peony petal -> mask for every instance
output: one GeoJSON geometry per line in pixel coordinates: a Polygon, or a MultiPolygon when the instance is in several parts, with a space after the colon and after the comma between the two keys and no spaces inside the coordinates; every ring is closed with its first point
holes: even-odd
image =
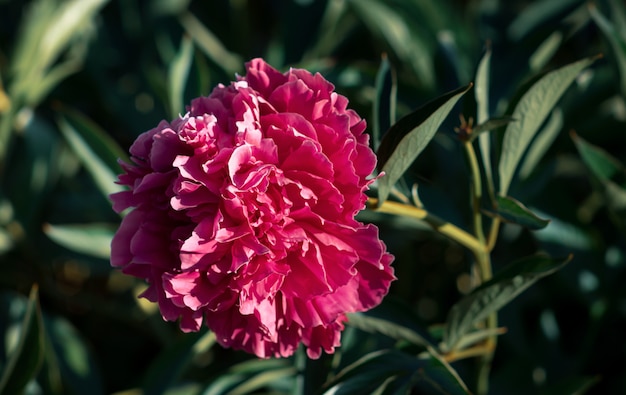
{"type": "Polygon", "coordinates": [[[361,224],[354,216],[363,208],[376,158],[368,144],[365,121],[348,108],[348,100],[334,91],[334,86],[321,75],[294,68],[283,74],[257,58],[246,64],[247,74],[228,85],[217,85],[209,96],[193,99],[186,114],[141,134],[130,148],[132,163],[121,163],[123,172],[117,182],[129,189],[111,196],[114,210],[120,212],[135,207],[123,220],[112,242],[111,264],[127,274],[147,280],[149,285],[142,296],[158,304],[163,320],[178,321],[182,332],[199,331],[203,321],[215,334],[221,345],[249,352],[261,358],[288,357],[303,343],[309,357],[314,359],[339,347],[347,313],[363,311],[380,303],[394,279],[392,259],[374,226],[361,224]]]}

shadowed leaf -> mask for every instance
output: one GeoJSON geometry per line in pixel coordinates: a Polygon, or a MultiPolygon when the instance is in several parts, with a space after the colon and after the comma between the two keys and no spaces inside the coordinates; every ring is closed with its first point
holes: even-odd
{"type": "Polygon", "coordinates": [[[350,314],[348,324],[369,333],[380,333],[397,340],[404,340],[412,343],[418,345],[433,349],[433,340],[428,333],[420,328],[414,313],[407,307],[399,303],[393,302],[389,299],[385,299],[382,304],[366,312],[350,314]]]}
{"type": "Polygon", "coordinates": [[[433,138],[438,129],[461,96],[469,90],[472,85],[468,85],[446,94],[428,103],[397,121],[384,136],[378,151],[379,169],[386,174],[379,181],[378,193],[379,197],[379,205],[385,201],[391,189],[433,138]]]}
{"type": "Polygon", "coordinates": [[[509,197],[505,197],[497,196],[497,203],[498,205],[497,210],[494,214],[502,218],[505,222],[509,222],[517,224],[532,230],[537,230],[545,228],[550,222],[550,220],[540,218],[536,215],[520,202],[513,198],[509,197]]]}
{"type": "Polygon", "coordinates": [[[380,144],[381,134],[388,129],[395,121],[394,117],[396,110],[396,93],[397,87],[394,73],[387,56],[385,54],[382,58],[381,64],[376,77],[376,95],[374,103],[373,124],[373,141],[374,149],[377,150],[380,144]]]}
{"type": "Polygon", "coordinates": [[[451,308],[446,324],[443,341],[447,350],[453,350],[464,336],[472,331],[477,323],[483,321],[492,313],[503,307],[538,280],[561,269],[570,261],[571,257],[563,259],[556,259],[543,255],[537,255],[521,259],[511,264],[499,272],[489,281],[485,283],[466,296],[451,308]]]}
{"type": "Polygon", "coordinates": [[[11,349],[7,363],[3,368],[2,375],[0,379],[0,395],[9,395],[20,394],[31,379],[37,375],[43,361],[45,349],[45,344],[44,327],[38,300],[38,290],[37,286],[33,286],[30,293],[27,306],[19,332],[19,337],[15,346],[11,349]]]}
{"type": "Polygon", "coordinates": [[[399,394],[410,393],[429,394],[468,395],[469,391],[458,375],[447,363],[430,355],[420,358],[395,350],[382,350],[368,354],[342,370],[328,385],[330,386],[324,393],[325,395],[356,394],[399,394]]]}
{"type": "Polygon", "coordinates": [[[66,117],[60,117],[58,122],[60,130],[71,148],[91,175],[102,194],[107,198],[110,194],[121,191],[123,188],[115,183],[116,179],[116,174],[121,171],[116,159],[127,157],[124,153],[110,137],[97,126],[78,114],[73,112],[66,112],[66,117]]]}

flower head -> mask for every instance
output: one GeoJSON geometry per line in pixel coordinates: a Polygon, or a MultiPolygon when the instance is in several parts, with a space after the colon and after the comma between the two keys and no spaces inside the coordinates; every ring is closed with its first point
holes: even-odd
{"type": "Polygon", "coordinates": [[[248,63],[246,75],[227,86],[219,84],[208,97],[193,99],[186,115],[169,122],[165,121],[139,136],[130,149],[132,164],[121,163],[125,172],[118,181],[130,189],[111,196],[117,212],[130,208],[112,242],[112,265],[123,269],[124,273],[148,280],[149,286],[142,296],[158,304],[164,320],[178,320],[182,331],[198,331],[203,321],[215,333],[219,343],[264,357],[291,355],[301,342],[306,346],[309,357],[316,358],[340,345],[340,335],[348,313],[367,310],[380,303],[394,278],[391,260],[375,226],[358,222],[354,216],[364,208],[365,194],[376,159],[368,144],[365,121],[347,107],[348,100],[320,75],[296,68],[282,74],[257,58],[248,63]]]}

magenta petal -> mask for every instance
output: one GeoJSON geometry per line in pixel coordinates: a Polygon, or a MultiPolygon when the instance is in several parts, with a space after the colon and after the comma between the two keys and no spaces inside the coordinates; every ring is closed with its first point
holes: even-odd
{"type": "Polygon", "coordinates": [[[380,304],[395,277],[391,265],[393,259],[380,239],[377,227],[359,222],[354,216],[363,208],[376,158],[368,144],[365,121],[348,108],[348,100],[334,91],[334,86],[320,75],[296,68],[281,74],[260,58],[246,64],[246,74],[228,85],[217,85],[209,96],[193,99],[185,115],[159,125],[139,136],[130,149],[132,163],[121,163],[123,172],[117,180],[129,189],[111,196],[116,212],[135,208],[126,215],[112,241],[111,264],[127,274],[147,280],[149,286],[142,296],[158,304],[162,317],[169,321],[178,321],[182,332],[198,331],[203,323],[214,332],[220,345],[249,352],[261,358],[288,357],[303,343],[311,359],[339,348],[347,314],[366,310],[380,304]]]}

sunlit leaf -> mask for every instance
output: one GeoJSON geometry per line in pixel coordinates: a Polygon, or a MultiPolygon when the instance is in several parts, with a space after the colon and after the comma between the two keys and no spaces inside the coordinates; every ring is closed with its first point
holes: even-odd
{"type": "Polygon", "coordinates": [[[544,255],[536,255],[519,260],[509,265],[499,272],[493,278],[476,289],[453,306],[449,312],[443,341],[447,350],[454,350],[461,338],[472,331],[477,323],[484,321],[490,314],[500,309],[541,278],[553,273],[565,266],[571,258],[561,259],[554,259],[544,255]]]}
{"type": "Polygon", "coordinates": [[[499,194],[503,196],[507,194],[510,185],[521,158],[535,135],[562,95],[582,70],[589,66],[597,58],[593,57],[582,60],[548,73],[535,83],[522,97],[514,109],[512,116],[516,121],[509,124],[504,134],[499,165],[499,194]]]}
{"type": "Polygon", "coordinates": [[[104,259],[109,259],[110,255],[110,244],[116,229],[113,225],[93,223],[87,224],[71,224],[57,225],[45,224],[44,231],[52,240],[70,250],[92,256],[104,259]]]}
{"type": "Polygon", "coordinates": [[[35,285],[31,290],[26,311],[24,315],[16,345],[10,350],[10,354],[7,362],[3,369],[0,379],[0,395],[9,395],[20,394],[28,383],[31,380],[36,376],[43,361],[45,348],[44,335],[44,327],[38,300],[38,289],[35,285]]]}
{"type": "Polygon", "coordinates": [[[395,350],[384,350],[369,353],[344,369],[329,383],[324,395],[363,394],[377,393],[382,394],[401,394],[408,393],[431,394],[465,395],[469,394],[467,387],[452,368],[445,362],[430,355],[420,358],[395,350]]]}
{"type": "MultiPolygon", "coordinates": [[[[490,48],[488,48],[480,61],[476,72],[475,81],[474,93],[477,109],[476,108],[477,124],[485,123],[490,117],[490,68],[492,52],[490,48]]],[[[488,190],[491,196],[495,193],[494,188],[494,183],[491,152],[491,135],[484,133],[478,135],[478,143],[488,190]]]]}
{"type": "Polygon", "coordinates": [[[528,178],[541,159],[550,147],[563,127],[563,112],[558,108],[552,112],[550,117],[542,129],[538,132],[536,137],[530,146],[520,167],[519,174],[520,178],[524,179],[528,178]]]}
{"type": "Polygon", "coordinates": [[[170,64],[168,72],[170,112],[170,117],[173,119],[180,114],[184,113],[184,93],[187,82],[189,71],[193,57],[193,42],[188,36],[184,36],[181,42],[180,50],[170,64]]]}
{"type": "Polygon", "coordinates": [[[498,196],[497,199],[497,209],[494,214],[500,217],[506,222],[511,222],[522,226],[532,230],[544,229],[550,222],[550,220],[540,218],[524,205],[520,202],[513,198],[498,196]]]}
{"type": "Polygon", "coordinates": [[[434,136],[440,126],[462,95],[470,89],[471,84],[446,94],[428,103],[397,121],[384,135],[378,151],[378,167],[386,175],[379,180],[378,194],[380,206],[386,199],[392,187],[402,176],[427,145],[434,136]]]}

